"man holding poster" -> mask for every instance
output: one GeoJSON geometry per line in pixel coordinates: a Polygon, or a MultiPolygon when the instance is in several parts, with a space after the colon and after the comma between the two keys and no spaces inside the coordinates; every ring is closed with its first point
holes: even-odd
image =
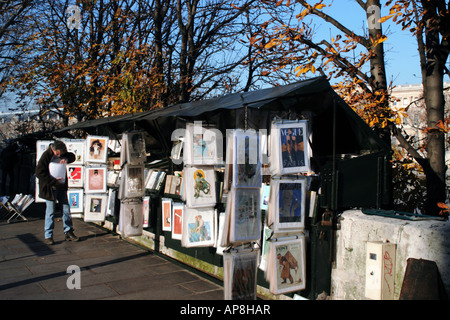
{"type": "Polygon", "coordinates": [[[54,141],[42,155],[38,162],[36,169],[36,176],[39,180],[39,197],[43,198],[46,202],[45,225],[45,242],[48,244],[53,244],[54,215],[56,202],[62,205],[63,217],[62,217],[65,236],[65,240],[70,241],[79,241],[73,232],[72,222],[67,195],[68,184],[66,176],[66,164],[71,163],[75,160],[75,155],[67,151],[65,144],[61,141],[54,141]]]}

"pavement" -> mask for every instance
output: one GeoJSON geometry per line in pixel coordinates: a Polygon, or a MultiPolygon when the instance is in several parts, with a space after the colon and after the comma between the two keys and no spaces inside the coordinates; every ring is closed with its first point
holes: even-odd
{"type": "Polygon", "coordinates": [[[68,242],[64,240],[63,228],[61,219],[55,220],[54,245],[44,244],[44,220],[45,204],[33,204],[22,213],[29,221],[18,221],[7,223],[6,219],[0,219],[0,300],[172,300],[223,300],[223,287],[216,281],[194,271],[185,266],[121,238],[117,235],[97,225],[87,223],[80,219],[73,219],[75,233],[81,240],[77,242],[68,242]]]}

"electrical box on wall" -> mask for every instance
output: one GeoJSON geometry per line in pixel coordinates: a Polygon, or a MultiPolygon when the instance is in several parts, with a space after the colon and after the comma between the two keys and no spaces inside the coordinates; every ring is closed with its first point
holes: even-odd
{"type": "Polygon", "coordinates": [[[394,296],[395,259],[396,245],[392,243],[384,242],[367,242],[366,250],[367,254],[366,259],[366,279],[365,296],[370,299],[379,300],[392,300],[394,296]]]}

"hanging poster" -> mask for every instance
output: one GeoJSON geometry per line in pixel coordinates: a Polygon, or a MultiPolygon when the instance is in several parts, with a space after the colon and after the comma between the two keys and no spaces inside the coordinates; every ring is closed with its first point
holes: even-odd
{"type": "Polygon", "coordinates": [[[134,199],[131,201],[125,201],[121,202],[120,217],[120,231],[124,237],[137,236],[142,235],[143,225],[143,208],[142,201],[138,199],[134,199]]]}
{"type": "Polygon", "coordinates": [[[107,136],[93,136],[89,135],[86,139],[85,152],[85,162],[106,163],[107,155],[107,151],[109,139],[107,136]]]}
{"type": "Polygon", "coordinates": [[[232,198],[234,199],[231,215],[231,229],[230,239],[231,243],[252,241],[260,239],[261,231],[260,197],[260,189],[232,188],[231,192],[234,194],[232,198]]]}
{"type": "Polygon", "coordinates": [[[234,252],[224,252],[224,300],[256,300],[257,276],[258,257],[260,253],[258,249],[252,249],[250,250],[246,250],[234,252]]]}
{"type": "Polygon", "coordinates": [[[126,164],[123,171],[125,176],[123,177],[125,192],[124,194],[126,198],[138,197],[142,197],[145,193],[144,182],[144,165],[132,165],[126,164]]]}
{"type": "Polygon", "coordinates": [[[300,231],[304,228],[305,214],[306,177],[302,177],[297,179],[272,179],[271,184],[271,199],[269,209],[269,218],[268,216],[269,225],[272,225],[274,232],[300,231]]]}
{"type": "Polygon", "coordinates": [[[136,165],[143,164],[146,160],[146,147],[144,133],[143,131],[135,131],[133,132],[123,133],[127,140],[127,148],[124,150],[127,154],[127,163],[131,165],[136,165]]]}
{"type": "Polygon", "coordinates": [[[106,193],[107,189],[106,188],[106,166],[91,166],[85,168],[85,193],[106,193]]]}
{"type": "Polygon", "coordinates": [[[220,155],[218,153],[219,146],[222,141],[220,140],[219,131],[213,128],[209,129],[203,127],[201,121],[195,121],[193,124],[191,123],[186,124],[186,128],[184,140],[183,153],[183,160],[185,164],[202,165],[213,165],[218,163],[220,155]]]}
{"type": "Polygon", "coordinates": [[[308,129],[306,120],[278,123],[273,123],[271,129],[271,142],[270,167],[271,173],[275,175],[279,174],[281,175],[295,173],[306,172],[310,171],[310,153],[308,129]]]}
{"type": "Polygon", "coordinates": [[[171,225],[172,205],[172,200],[169,198],[163,198],[161,199],[162,203],[162,230],[165,231],[171,231],[171,225]]]}
{"type": "Polygon", "coordinates": [[[261,187],[262,178],[261,171],[261,151],[259,135],[255,130],[234,130],[233,137],[234,135],[233,144],[233,186],[241,188],[245,187],[250,188],[257,188],[261,187]]]}
{"type": "Polygon", "coordinates": [[[182,245],[185,247],[198,247],[213,246],[214,244],[215,232],[214,228],[215,208],[195,208],[185,207],[183,216],[182,245]]]}
{"type": "Polygon", "coordinates": [[[149,224],[150,205],[150,196],[146,196],[144,197],[143,198],[143,228],[148,228],[149,224]]]}
{"type": "Polygon", "coordinates": [[[84,190],[82,189],[69,189],[67,193],[69,204],[71,214],[72,213],[82,213],[84,208],[84,190]]]}
{"type": "Polygon", "coordinates": [[[172,210],[172,238],[174,239],[181,240],[182,238],[183,217],[184,209],[184,204],[182,203],[173,203],[172,210]]]}
{"type": "Polygon", "coordinates": [[[86,141],[83,139],[62,139],[62,140],[65,144],[68,152],[72,152],[75,156],[75,161],[70,164],[77,165],[84,165],[85,147],[86,141]]]}
{"type": "Polygon", "coordinates": [[[214,168],[210,167],[184,167],[183,180],[185,184],[184,190],[186,199],[186,205],[190,207],[210,207],[216,205],[216,192],[215,175],[214,168]]]}
{"type": "Polygon", "coordinates": [[[117,194],[117,190],[112,188],[108,189],[108,203],[106,213],[106,215],[113,216],[117,215],[116,214],[116,206],[117,194]]]}
{"type": "Polygon", "coordinates": [[[106,194],[86,194],[85,204],[84,217],[84,221],[89,222],[101,222],[105,220],[105,216],[108,198],[106,194]]]}
{"type": "Polygon", "coordinates": [[[67,165],[67,169],[68,185],[69,188],[81,188],[83,187],[84,177],[84,166],[78,165],[67,165]]]}
{"type": "Polygon", "coordinates": [[[268,263],[266,273],[266,278],[270,283],[270,291],[274,294],[282,294],[305,289],[305,240],[304,236],[300,236],[298,239],[272,241],[268,242],[270,246],[268,258],[268,263]]]}

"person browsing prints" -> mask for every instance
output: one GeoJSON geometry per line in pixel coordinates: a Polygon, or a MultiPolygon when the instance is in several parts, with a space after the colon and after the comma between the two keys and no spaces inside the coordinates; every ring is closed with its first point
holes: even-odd
{"type": "Polygon", "coordinates": [[[66,241],[76,241],[80,240],[74,234],[67,193],[68,185],[65,169],[64,176],[53,177],[50,171],[51,164],[56,162],[64,165],[75,161],[75,155],[67,150],[65,144],[61,141],[54,141],[42,155],[38,162],[36,169],[36,176],[39,180],[39,197],[45,200],[46,204],[45,221],[45,242],[48,244],[53,244],[54,215],[56,202],[62,205],[62,212],[63,228],[66,241]]]}

